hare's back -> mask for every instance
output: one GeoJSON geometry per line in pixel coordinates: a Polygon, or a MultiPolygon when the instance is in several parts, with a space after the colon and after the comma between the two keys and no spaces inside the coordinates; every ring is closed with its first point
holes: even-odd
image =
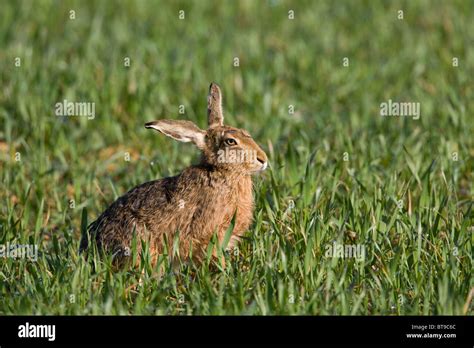
{"type": "MultiPolygon", "coordinates": [[[[130,237],[134,230],[139,234],[141,233],[141,228],[151,220],[160,211],[164,211],[169,210],[169,206],[173,198],[173,194],[176,184],[176,177],[171,177],[158,180],[147,182],[135,187],[112,203],[94,222],[89,225],[88,230],[90,237],[95,239],[100,244],[110,240],[126,242],[130,237]]],[[[82,250],[87,248],[87,239],[83,238],[80,249],[82,250]]]]}

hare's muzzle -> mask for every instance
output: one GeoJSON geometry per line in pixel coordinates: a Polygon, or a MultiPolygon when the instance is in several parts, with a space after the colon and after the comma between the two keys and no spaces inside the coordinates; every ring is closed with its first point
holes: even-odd
{"type": "Polygon", "coordinates": [[[267,167],[268,165],[268,161],[265,159],[260,158],[262,157],[257,157],[257,161],[259,162],[261,166],[260,171],[264,171],[267,167]]]}

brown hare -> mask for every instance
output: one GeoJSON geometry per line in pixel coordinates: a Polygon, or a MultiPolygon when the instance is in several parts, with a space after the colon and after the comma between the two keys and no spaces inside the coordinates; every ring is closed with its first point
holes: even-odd
{"type": "Polygon", "coordinates": [[[199,263],[204,257],[213,234],[216,233],[220,244],[224,241],[226,233],[235,215],[234,226],[227,248],[233,248],[251,224],[253,213],[252,173],[265,170],[267,166],[267,155],[254,141],[247,131],[224,125],[221,90],[217,84],[212,83],[209,89],[207,113],[208,117],[208,130],[201,130],[191,121],[177,120],[162,120],[146,123],[144,127],[154,129],[178,141],[194,143],[202,152],[201,162],[185,169],[179,175],[141,184],[119,198],[88,227],[88,233],[84,234],[81,241],[80,249],[85,250],[88,246],[89,240],[95,241],[100,248],[114,255],[114,262],[122,264],[129,259],[132,240],[135,233],[137,240],[137,252],[141,254],[141,240],[148,240],[153,263],[164,250],[164,242],[169,248],[175,239],[179,242],[179,259],[184,260],[192,259],[199,263]]]}

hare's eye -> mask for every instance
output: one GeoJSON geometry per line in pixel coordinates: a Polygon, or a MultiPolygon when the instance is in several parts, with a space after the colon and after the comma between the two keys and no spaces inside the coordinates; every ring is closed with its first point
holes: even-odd
{"type": "Polygon", "coordinates": [[[237,145],[237,144],[236,140],[232,138],[227,138],[229,139],[225,139],[224,143],[228,146],[232,146],[237,145]]]}

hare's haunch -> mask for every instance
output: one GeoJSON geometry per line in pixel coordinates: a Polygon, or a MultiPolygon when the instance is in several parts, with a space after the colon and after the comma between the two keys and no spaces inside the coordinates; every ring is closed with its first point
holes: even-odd
{"type": "Polygon", "coordinates": [[[148,240],[153,260],[163,251],[165,242],[169,248],[177,237],[179,244],[179,257],[185,260],[191,257],[198,262],[202,260],[210,240],[215,232],[220,242],[222,242],[235,214],[235,223],[228,247],[233,247],[251,224],[253,211],[252,173],[264,170],[267,166],[267,156],[246,131],[224,125],[221,90],[217,84],[212,83],[209,90],[208,103],[208,130],[202,130],[190,121],[176,120],[160,120],[147,123],[144,127],[154,129],[178,141],[194,143],[203,153],[200,163],[185,169],[179,175],[141,184],[119,198],[88,227],[88,234],[84,235],[81,241],[81,250],[87,249],[89,241],[95,241],[99,247],[113,254],[116,261],[121,264],[130,256],[131,242],[135,233],[137,240],[137,251],[141,253],[141,240],[148,240]]]}

